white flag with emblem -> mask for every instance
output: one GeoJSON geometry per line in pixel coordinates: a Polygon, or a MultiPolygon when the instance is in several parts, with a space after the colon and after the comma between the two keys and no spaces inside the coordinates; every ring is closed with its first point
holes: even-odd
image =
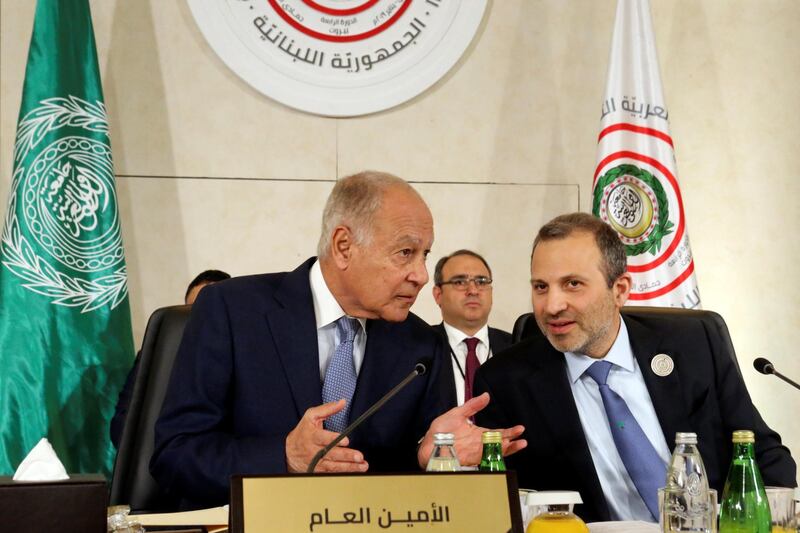
{"type": "Polygon", "coordinates": [[[597,165],[594,175],[592,212],[616,229],[626,247],[629,271],[634,279],[629,304],[698,308],[700,303],[682,198],[677,179],[677,169],[672,138],[669,132],[668,113],[663,94],[648,0],[618,0],[598,142],[597,165]]]}

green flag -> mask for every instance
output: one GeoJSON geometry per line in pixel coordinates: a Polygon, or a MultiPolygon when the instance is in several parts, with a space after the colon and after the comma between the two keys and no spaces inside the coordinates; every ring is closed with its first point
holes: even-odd
{"type": "Polygon", "coordinates": [[[15,146],[11,187],[0,247],[0,474],[11,474],[25,455],[42,437],[48,437],[69,473],[109,473],[115,456],[108,437],[108,425],[120,387],[133,358],[133,348],[125,264],[106,116],[88,0],[38,0],[24,83],[15,146]]]}

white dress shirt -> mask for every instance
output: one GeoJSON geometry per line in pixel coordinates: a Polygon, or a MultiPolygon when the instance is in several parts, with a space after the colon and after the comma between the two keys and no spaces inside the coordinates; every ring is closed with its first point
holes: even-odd
{"type": "Polygon", "coordinates": [[[479,342],[476,347],[476,355],[481,365],[487,361],[491,356],[491,351],[489,343],[489,338],[488,325],[485,325],[472,336],[468,335],[443,321],[444,328],[446,332],[451,351],[451,363],[453,367],[453,372],[458,405],[462,405],[465,400],[465,380],[467,349],[466,344],[464,340],[471,337],[477,338],[479,342]]]}
{"type": "MultiPolygon", "coordinates": [[[[325,374],[336,347],[340,341],[336,323],[345,313],[334,297],[327,285],[322,274],[319,261],[316,261],[311,268],[309,276],[316,322],[319,353],[320,380],[324,381],[325,374]]],[[[366,339],[366,319],[358,318],[360,325],[354,340],[353,357],[357,375],[360,370],[365,353],[366,339]]]]}
{"type": "MultiPolygon", "coordinates": [[[[577,406],[581,423],[596,471],[613,520],[636,520],[653,521],[652,516],[640,496],[624,465],[615,445],[597,383],[584,372],[596,359],[584,355],[567,352],[565,356],[573,395],[577,406]]],[[[661,428],[641,371],[633,354],[624,320],[620,320],[621,326],[615,342],[604,359],[614,364],[607,379],[608,386],[625,400],[631,412],[664,463],[668,465],[671,459],[671,454],[661,428]]]]}

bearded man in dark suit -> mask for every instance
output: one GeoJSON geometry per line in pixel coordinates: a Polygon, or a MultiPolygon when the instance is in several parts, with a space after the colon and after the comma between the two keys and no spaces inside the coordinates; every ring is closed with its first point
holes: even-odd
{"type": "Polygon", "coordinates": [[[494,401],[475,418],[483,425],[525,424],[528,448],[508,459],[508,466],[517,470],[521,488],[579,490],[584,502],[575,511],[587,521],[658,519],[656,491],[665,484],[667,467],[676,432],[696,432],[710,487],[721,492],[732,454],[732,431],[746,428],[755,431],[757,461],[766,485],[795,486],[796,466],[787,448],[781,445],[780,437],[766,425],[752,403],[740,373],[719,332],[701,320],[682,316],[644,319],[620,316],[631,289],[631,277],[626,271],[626,252],[614,229],[589,214],[577,213],[558,217],[541,228],[533,244],[531,264],[532,300],[536,321],[543,334],[517,344],[479,369],[475,382],[476,392],[490,392],[494,401]]]}

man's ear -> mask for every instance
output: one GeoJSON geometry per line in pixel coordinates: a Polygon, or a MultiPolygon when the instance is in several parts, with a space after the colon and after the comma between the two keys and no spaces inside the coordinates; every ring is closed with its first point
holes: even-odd
{"type": "Polygon", "coordinates": [[[441,301],[442,292],[442,288],[438,285],[434,285],[432,288],[432,293],[435,301],[437,305],[441,307],[440,301],[441,301]]]}
{"type": "Polygon", "coordinates": [[[614,281],[612,288],[616,305],[620,308],[625,304],[630,294],[632,287],[632,277],[627,271],[614,281]]]}
{"type": "Polygon", "coordinates": [[[352,258],[354,244],[353,235],[350,229],[346,226],[337,226],[333,231],[331,242],[331,257],[338,268],[345,271],[349,265],[352,258]]]}

